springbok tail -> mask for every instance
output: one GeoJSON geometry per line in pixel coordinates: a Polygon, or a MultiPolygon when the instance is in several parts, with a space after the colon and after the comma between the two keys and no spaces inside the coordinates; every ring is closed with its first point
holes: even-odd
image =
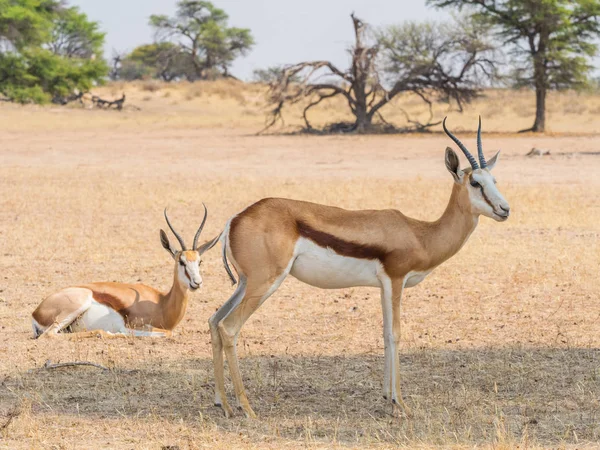
{"type": "Polygon", "coordinates": [[[222,242],[222,260],[226,271],[232,282],[232,285],[236,285],[237,281],[235,277],[232,272],[227,259],[227,244],[229,232],[229,222],[226,228],[223,233],[222,242]]]}

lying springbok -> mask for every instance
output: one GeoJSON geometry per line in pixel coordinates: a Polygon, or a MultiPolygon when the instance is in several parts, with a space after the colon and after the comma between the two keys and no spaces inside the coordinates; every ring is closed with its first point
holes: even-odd
{"type": "Polygon", "coordinates": [[[142,284],[131,284],[108,282],[85,284],[64,289],[44,299],[32,315],[32,322],[34,338],[55,336],[64,329],[79,336],[147,336],[158,337],[169,335],[171,331],[182,319],[186,311],[188,300],[188,290],[195,291],[203,284],[199,269],[201,255],[217,243],[218,237],[197,248],[198,240],[207,218],[207,211],[204,205],[204,218],[194,237],[192,250],[188,250],[183,239],[171,225],[165,208],[164,214],[167,224],[181,245],[182,251],[176,251],[171,245],[165,232],[161,228],[160,235],[162,245],[171,255],[175,261],[173,284],[170,291],[164,294],[153,288],[142,284]]]}
{"type": "Polygon", "coordinates": [[[471,167],[461,171],[458,156],[451,148],[446,148],[445,165],[455,181],[446,211],[434,222],[415,220],[396,210],[375,210],[349,211],[335,207],[287,199],[269,198],[260,200],[229,220],[222,235],[224,264],[229,259],[239,275],[239,284],[233,295],[209,320],[212,342],[215,379],[215,404],[222,407],[226,416],[234,414],[225,396],[223,350],[227,358],[236,397],[246,416],[255,417],[245,392],[236,354],[237,337],[244,323],[281,284],[288,274],[310,285],[330,289],[358,286],[372,286],[381,288],[385,353],[383,393],[385,399],[391,399],[394,412],[398,413],[400,403],[408,411],[401,397],[399,371],[400,305],[403,289],[417,285],[435,268],[458,252],[477,226],[480,214],[503,222],[509,217],[509,205],[499,191],[491,171],[496,163],[498,154],[486,162],[481,143],[481,118],[477,136],[479,163],[456,137],[447,130],[444,119],[443,129],[469,160],[471,167]]]}

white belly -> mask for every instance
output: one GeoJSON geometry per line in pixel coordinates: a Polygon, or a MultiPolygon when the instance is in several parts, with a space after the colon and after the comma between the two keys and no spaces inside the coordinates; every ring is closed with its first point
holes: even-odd
{"type": "Polygon", "coordinates": [[[113,333],[123,333],[127,332],[126,326],[122,316],[117,312],[111,308],[110,308],[93,300],[91,306],[76,320],[71,325],[71,330],[74,332],[104,330],[113,333]]]}
{"type": "Polygon", "coordinates": [[[420,283],[431,271],[430,269],[430,271],[422,272],[410,272],[406,275],[404,285],[407,289],[414,286],[420,283]]]}
{"type": "Polygon", "coordinates": [[[307,284],[326,289],[332,289],[359,286],[380,286],[378,275],[382,268],[381,262],[375,260],[354,258],[340,255],[328,248],[324,248],[317,245],[309,239],[299,238],[294,253],[296,257],[290,271],[291,275],[307,284]]]}

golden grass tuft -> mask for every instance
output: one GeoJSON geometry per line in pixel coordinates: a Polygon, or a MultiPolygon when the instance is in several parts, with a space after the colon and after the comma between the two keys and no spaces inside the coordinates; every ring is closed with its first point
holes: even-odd
{"type": "Polygon", "coordinates": [[[162,82],[158,80],[146,80],[139,82],[140,91],[153,92],[151,93],[157,92],[169,85],[168,83],[162,82]]]}

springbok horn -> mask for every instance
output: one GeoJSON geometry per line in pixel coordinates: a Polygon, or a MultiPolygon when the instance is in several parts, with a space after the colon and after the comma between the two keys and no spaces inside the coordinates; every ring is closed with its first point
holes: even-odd
{"type": "Polygon", "coordinates": [[[458,146],[462,151],[467,158],[473,170],[480,168],[477,162],[470,152],[466,148],[451,132],[447,129],[445,124],[447,117],[445,117],[443,121],[443,128],[445,132],[458,146]]]}
{"type": "Polygon", "coordinates": [[[202,222],[195,235],[193,243],[193,250],[197,250],[197,242],[200,235],[207,219],[207,209],[204,203],[202,203],[204,207],[204,216],[202,222]]]}
{"type": "Polygon", "coordinates": [[[187,248],[184,242],[182,237],[177,233],[171,224],[167,215],[167,208],[165,208],[164,213],[165,218],[168,225],[172,232],[175,236],[179,242],[181,246],[183,251],[187,250],[187,248]]]}
{"type": "Polygon", "coordinates": [[[481,168],[483,169],[487,167],[487,163],[484,156],[482,147],[481,134],[481,116],[479,116],[479,123],[477,135],[477,144],[479,160],[481,168]]]}

